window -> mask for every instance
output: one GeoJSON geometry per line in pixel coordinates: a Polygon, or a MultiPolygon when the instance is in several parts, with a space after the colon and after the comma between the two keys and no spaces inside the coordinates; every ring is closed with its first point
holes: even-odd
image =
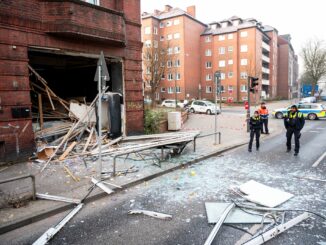
{"type": "Polygon", "coordinates": [[[173,61],[169,60],[167,62],[167,67],[170,68],[172,67],[172,62],[173,61]]]}
{"type": "Polygon", "coordinates": [[[247,37],[248,36],[248,32],[247,31],[243,31],[241,32],[240,33],[240,37],[247,37]]]}
{"type": "Polygon", "coordinates": [[[156,36],[158,33],[158,28],[155,26],[153,29],[153,32],[156,36]]]}
{"type": "Polygon", "coordinates": [[[221,80],[225,80],[225,73],[220,73],[221,79],[221,80]]]}
{"type": "Polygon", "coordinates": [[[232,78],[233,76],[233,72],[231,71],[232,72],[228,72],[228,78],[232,78]]]}
{"type": "Polygon", "coordinates": [[[180,73],[176,73],[176,80],[180,80],[181,78],[181,77],[180,73]]]}
{"type": "Polygon", "coordinates": [[[174,47],[174,53],[180,53],[180,47],[176,46],[178,47],[174,47]]]}
{"type": "Polygon", "coordinates": [[[167,40],[172,40],[172,34],[168,34],[167,36],[167,40]]]}
{"type": "Polygon", "coordinates": [[[206,36],[205,38],[205,42],[211,42],[211,36],[206,36]]]}
{"type": "Polygon", "coordinates": [[[154,40],[153,43],[154,48],[158,48],[158,41],[154,40]]]}
{"type": "Polygon", "coordinates": [[[172,87],[168,87],[168,93],[170,94],[174,93],[174,88],[172,87]]]}
{"type": "Polygon", "coordinates": [[[180,21],[179,19],[175,19],[173,23],[175,24],[173,25],[179,25],[180,21]]]}
{"type": "Polygon", "coordinates": [[[222,94],[224,92],[225,92],[224,86],[222,85],[220,86],[222,94]]]}
{"type": "Polygon", "coordinates": [[[228,85],[228,91],[233,91],[233,86],[232,85],[228,85]]]}
{"type": "Polygon", "coordinates": [[[158,61],[158,54],[156,52],[154,55],[154,60],[157,61],[158,61]]]}
{"type": "Polygon", "coordinates": [[[206,93],[212,93],[212,87],[210,86],[206,86],[206,93]]]}
{"type": "Polygon", "coordinates": [[[229,61],[228,59],[228,64],[231,65],[233,65],[233,60],[231,58],[229,61]]]}
{"type": "Polygon", "coordinates": [[[233,52],[233,46],[229,46],[228,48],[228,52],[233,52]]]}
{"type": "Polygon", "coordinates": [[[151,32],[151,27],[148,26],[144,28],[144,33],[146,34],[150,34],[151,32]]]}
{"type": "Polygon", "coordinates": [[[99,2],[99,0],[86,0],[86,2],[92,4],[96,5],[100,5],[99,2]]]}
{"type": "Polygon", "coordinates": [[[168,79],[169,81],[173,80],[173,74],[171,73],[168,74],[168,79]]]}
{"type": "Polygon", "coordinates": [[[171,56],[173,49],[172,48],[168,48],[167,52],[169,56],[170,54],[171,56]]]}
{"type": "Polygon", "coordinates": [[[146,40],[145,43],[145,47],[151,47],[151,40],[146,40]]]}
{"type": "Polygon", "coordinates": [[[211,74],[207,74],[206,77],[206,81],[211,81],[212,79],[212,75],[211,74]]]}
{"type": "Polygon", "coordinates": [[[181,93],[181,89],[178,85],[175,89],[176,89],[176,93],[181,93]]]}
{"type": "Polygon", "coordinates": [[[241,65],[247,65],[247,61],[248,63],[247,59],[241,59],[241,63],[240,61],[241,65]]]}
{"type": "Polygon", "coordinates": [[[233,34],[228,34],[228,39],[233,39],[233,34]]]}
{"type": "Polygon", "coordinates": [[[205,56],[211,56],[212,54],[212,53],[211,49],[207,49],[205,52],[205,56]]]}
{"type": "Polygon", "coordinates": [[[172,22],[171,21],[167,21],[166,24],[167,28],[168,27],[172,25],[172,22]]]}
{"type": "Polygon", "coordinates": [[[165,80],[165,75],[166,74],[162,73],[161,78],[161,80],[165,80]]]}
{"type": "Polygon", "coordinates": [[[205,65],[206,67],[206,69],[212,68],[212,63],[210,61],[205,63],[207,64],[205,65]]]}
{"type": "Polygon", "coordinates": [[[160,36],[160,41],[164,41],[164,36],[160,36]]]}
{"type": "Polygon", "coordinates": [[[160,28],[164,28],[164,22],[160,22],[160,28]]]}
{"type": "Polygon", "coordinates": [[[241,72],[240,74],[240,78],[243,79],[247,79],[247,75],[248,77],[247,72],[241,72]]]}
{"type": "Polygon", "coordinates": [[[163,86],[161,89],[162,94],[163,93],[167,91],[166,90],[163,86]]]}
{"type": "Polygon", "coordinates": [[[240,50],[240,52],[247,52],[248,50],[248,45],[241,45],[240,50]]]}
{"type": "Polygon", "coordinates": [[[225,60],[220,60],[219,63],[219,67],[225,67],[225,60]]]}
{"type": "Polygon", "coordinates": [[[146,73],[147,75],[151,74],[150,67],[146,67],[146,73]]]}
{"type": "Polygon", "coordinates": [[[245,85],[240,85],[240,91],[243,92],[247,92],[247,86],[245,85]]]}
{"type": "Polygon", "coordinates": [[[156,92],[155,95],[155,99],[158,100],[159,100],[159,93],[156,92]]]}
{"type": "Polygon", "coordinates": [[[220,41],[225,40],[225,35],[219,35],[218,41],[219,40],[220,41]]]}
{"type": "Polygon", "coordinates": [[[219,54],[225,54],[225,47],[220,47],[219,50],[219,54]]]}
{"type": "Polygon", "coordinates": [[[179,59],[177,60],[175,60],[175,67],[180,67],[181,64],[179,59]]]}
{"type": "Polygon", "coordinates": [[[180,33],[175,33],[174,35],[174,39],[179,39],[180,37],[180,33]]]}

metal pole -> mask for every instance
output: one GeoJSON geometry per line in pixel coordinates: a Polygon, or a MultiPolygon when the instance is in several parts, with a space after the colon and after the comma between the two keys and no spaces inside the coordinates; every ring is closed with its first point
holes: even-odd
{"type": "Polygon", "coordinates": [[[222,113],[222,98],[221,93],[222,93],[221,89],[222,87],[220,82],[219,89],[219,94],[220,102],[219,100],[220,108],[220,113],[222,113]]]}
{"type": "Polygon", "coordinates": [[[101,63],[98,67],[98,76],[99,74],[98,81],[98,89],[99,93],[98,104],[98,116],[99,120],[98,125],[98,133],[99,137],[98,138],[99,156],[99,176],[101,180],[102,172],[102,135],[101,131],[102,127],[102,90],[101,73],[101,69],[102,65],[101,63]]]}
{"type": "Polygon", "coordinates": [[[251,131],[250,130],[249,126],[250,114],[250,78],[248,75],[247,82],[247,96],[248,106],[246,118],[247,122],[247,132],[251,131]]]}
{"type": "Polygon", "coordinates": [[[217,145],[217,133],[216,135],[217,131],[217,86],[218,78],[215,76],[214,75],[215,79],[215,104],[214,102],[215,106],[215,129],[214,140],[214,144],[217,145]]]}

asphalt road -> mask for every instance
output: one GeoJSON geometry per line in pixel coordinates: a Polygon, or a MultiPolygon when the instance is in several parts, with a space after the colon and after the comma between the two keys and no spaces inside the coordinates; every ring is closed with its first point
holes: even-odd
{"type": "MultiPolygon", "coordinates": [[[[205,201],[227,201],[231,199],[242,200],[229,191],[229,186],[236,186],[252,179],[259,182],[291,193],[295,196],[279,207],[290,209],[308,209],[326,216],[326,159],[322,160],[316,168],[311,167],[315,162],[326,150],[326,120],[307,121],[301,137],[301,148],[299,156],[293,156],[293,152],[285,153],[285,133],[275,136],[271,135],[262,142],[260,151],[248,153],[246,146],[217,157],[206,160],[194,166],[171,173],[118,194],[108,197],[87,205],[51,240],[50,244],[203,244],[213,226],[208,224],[204,205],[205,201]],[[129,209],[143,209],[170,214],[174,217],[169,221],[161,220],[142,215],[127,215],[129,209]]],[[[326,220],[317,217],[313,217],[290,229],[272,240],[267,244],[326,244],[326,220]]],[[[67,213],[63,213],[44,220],[16,230],[0,236],[0,244],[31,244],[50,227],[56,225],[67,213]]],[[[245,233],[237,229],[223,225],[212,244],[235,244],[245,233]]],[[[286,218],[289,219],[301,213],[287,212],[286,218]]],[[[253,225],[236,225],[247,230],[253,225]]]]}

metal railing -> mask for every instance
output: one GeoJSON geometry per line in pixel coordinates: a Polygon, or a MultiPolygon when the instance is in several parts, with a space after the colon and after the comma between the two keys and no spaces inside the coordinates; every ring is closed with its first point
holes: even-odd
{"type": "Polygon", "coordinates": [[[193,142],[194,140],[194,153],[196,150],[196,139],[199,138],[207,137],[209,136],[218,134],[219,138],[219,140],[218,144],[221,144],[221,132],[216,132],[212,133],[203,135],[199,135],[195,136],[193,142]]]}

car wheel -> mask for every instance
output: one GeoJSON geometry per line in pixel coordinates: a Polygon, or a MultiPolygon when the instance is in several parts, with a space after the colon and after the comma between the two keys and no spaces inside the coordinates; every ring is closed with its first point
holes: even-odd
{"type": "Polygon", "coordinates": [[[211,114],[211,110],[209,108],[206,112],[207,115],[210,115],[211,114]]]}
{"type": "Polygon", "coordinates": [[[317,117],[317,115],[313,113],[309,114],[308,115],[308,119],[311,120],[315,120],[317,117]]]}
{"type": "Polygon", "coordinates": [[[275,115],[276,118],[278,119],[282,119],[283,117],[283,113],[281,112],[277,112],[275,115]]]}
{"type": "Polygon", "coordinates": [[[195,112],[194,108],[191,108],[190,111],[191,113],[195,113],[195,112]]]}

